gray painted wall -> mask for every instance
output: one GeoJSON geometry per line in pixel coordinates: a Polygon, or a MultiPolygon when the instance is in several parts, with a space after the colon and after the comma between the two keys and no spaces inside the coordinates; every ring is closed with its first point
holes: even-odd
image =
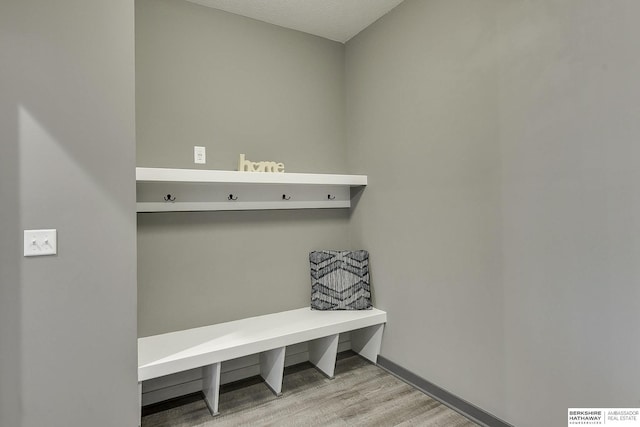
{"type": "MultiPolygon", "coordinates": [[[[346,148],[344,138],[344,46],[338,43],[179,0],[136,0],[137,166],[220,169],[235,170],[239,153],[245,153],[250,160],[275,160],[285,162],[287,172],[346,173],[346,148]],[[207,164],[203,166],[193,164],[193,145],[207,146],[207,164]]],[[[309,303],[310,288],[308,252],[315,249],[348,247],[348,211],[336,211],[180,213],[138,215],[138,257],[139,335],[144,336],[304,306],[309,303]]]]}
{"type": "Polygon", "coordinates": [[[302,307],[309,304],[310,286],[308,252],[320,248],[347,247],[348,213],[343,210],[302,210],[298,211],[265,211],[143,214],[139,216],[138,224],[139,312],[139,335],[145,336],[302,307]]]}
{"type": "Polygon", "coordinates": [[[0,16],[0,140],[0,207],[0,272],[1,276],[0,297],[0,426],[136,426],[137,407],[136,366],[136,264],[134,170],[135,164],[133,3],[127,0],[107,1],[3,1],[0,16]],[[22,258],[22,229],[55,227],[58,231],[58,256],[22,258]]]}
{"type": "Polygon", "coordinates": [[[637,83],[640,67],[637,43],[640,31],[635,19],[640,13],[639,2],[618,0],[606,2],[590,1],[544,2],[519,2],[504,5],[499,16],[501,45],[501,165],[505,306],[506,391],[509,398],[504,413],[520,425],[541,425],[533,420],[541,414],[547,425],[565,425],[566,407],[640,407],[640,390],[638,326],[640,322],[640,145],[640,88],[637,83]]]}
{"type": "Polygon", "coordinates": [[[640,4],[630,1],[488,1],[408,0],[346,45],[347,135],[351,172],[369,173],[369,184],[352,219],[353,243],[372,251],[372,273],[379,307],[390,312],[382,352],[384,356],[517,426],[566,426],[567,407],[640,407],[637,329],[640,319],[639,186],[638,149],[640,96],[635,80],[640,68],[635,42],[640,32],[633,18],[640,12],[640,4]]]}
{"type": "Polygon", "coordinates": [[[504,403],[504,333],[501,242],[499,117],[498,102],[498,69],[495,59],[495,1],[412,1],[408,0],[348,43],[346,49],[347,137],[351,172],[369,174],[369,184],[353,214],[353,243],[371,251],[371,274],[378,307],[389,312],[382,353],[385,357],[459,396],[491,412],[501,414],[504,403]]]}
{"type": "Polygon", "coordinates": [[[17,12],[17,1],[11,7],[5,2],[0,8],[0,94],[0,141],[0,226],[0,426],[21,426],[22,391],[21,384],[21,322],[20,271],[21,255],[20,248],[22,236],[20,232],[19,153],[19,137],[17,104],[14,93],[9,91],[17,77],[15,69],[8,67],[14,63],[15,46],[10,42],[17,36],[14,16],[17,12]]]}
{"type": "Polygon", "coordinates": [[[136,54],[137,166],[237,170],[238,154],[243,153],[252,161],[277,160],[285,163],[287,172],[346,173],[344,130],[344,46],[339,43],[180,0],[136,0],[136,54]],[[206,165],[194,165],[193,160],[193,145],[206,146],[208,161],[206,165]]]}

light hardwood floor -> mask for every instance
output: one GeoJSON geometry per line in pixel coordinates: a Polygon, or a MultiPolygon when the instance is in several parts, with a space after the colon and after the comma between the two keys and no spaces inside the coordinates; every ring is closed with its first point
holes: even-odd
{"type": "Polygon", "coordinates": [[[275,397],[265,384],[257,379],[251,379],[222,387],[220,396],[219,415],[215,417],[211,416],[201,396],[193,395],[173,402],[145,408],[145,415],[142,420],[142,427],[196,427],[247,426],[355,426],[446,426],[459,427],[476,426],[476,424],[353,353],[347,352],[338,357],[334,380],[329,380],[308,363],[285,369],[283,393],[280,397],[275,397]]]}

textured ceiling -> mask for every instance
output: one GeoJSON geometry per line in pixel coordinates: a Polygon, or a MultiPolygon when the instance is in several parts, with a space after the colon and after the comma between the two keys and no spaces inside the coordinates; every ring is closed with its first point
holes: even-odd
{"type": "Polygon", "coordinates": [[[195,3],[248,17],[280,26],[312,34],[332,40],[344,43],[402,2],[404,0],[187,0],[195,3]]]}

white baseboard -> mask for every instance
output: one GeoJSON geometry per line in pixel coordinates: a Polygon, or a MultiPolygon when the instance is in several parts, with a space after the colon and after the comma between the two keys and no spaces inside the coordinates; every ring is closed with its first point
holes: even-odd
{"type": "MultiPolygon", "coordinates": [[[[203,386],[202,373],[202,368],[197,368],[149,380],[143,382],[142,406],[145,406],[192,393],[201,391],[203,386]]],[[[260,375],[259,354],[249,356],[222,362],[221,369],[221,384],[225,384],[260,375]]],[[[308,349],[308,343],[304,342],[287,347],[285,354],[285,366],[292,366],[309,360],[308,349]]],[[[338,352],[346,351],[351,349],[350,332],[339,335],[338,352]]]]}

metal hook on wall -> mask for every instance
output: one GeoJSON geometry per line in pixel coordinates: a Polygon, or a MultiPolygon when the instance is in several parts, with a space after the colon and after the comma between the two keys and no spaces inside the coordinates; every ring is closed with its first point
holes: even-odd
{"type": "Polygon", "coordinates": [[[337,197],[330,195],[332,194],[328,194],[328,200],[333,200],[337,197]]]}
{"type": "Polygon", "coordinates": [[[283,200],[290,200],[291,198],[291,196],[287,196],[286,194],[283,194],[282,197],[283,200]]]}
{"type": "Polygon", "coordinates": [[[174,195],[173,198],[171,194],[166,194],[168,195],[164,196],[164,200],[167,202],[175,202],[176,198],[174,195]]]}
{"type": "Polygon", "coordinates": [[[233,201],[238,200],[238,198],[236,195],[235,198],[233,194],[229,194],[228,199],[228,200],[233,201]]]}

